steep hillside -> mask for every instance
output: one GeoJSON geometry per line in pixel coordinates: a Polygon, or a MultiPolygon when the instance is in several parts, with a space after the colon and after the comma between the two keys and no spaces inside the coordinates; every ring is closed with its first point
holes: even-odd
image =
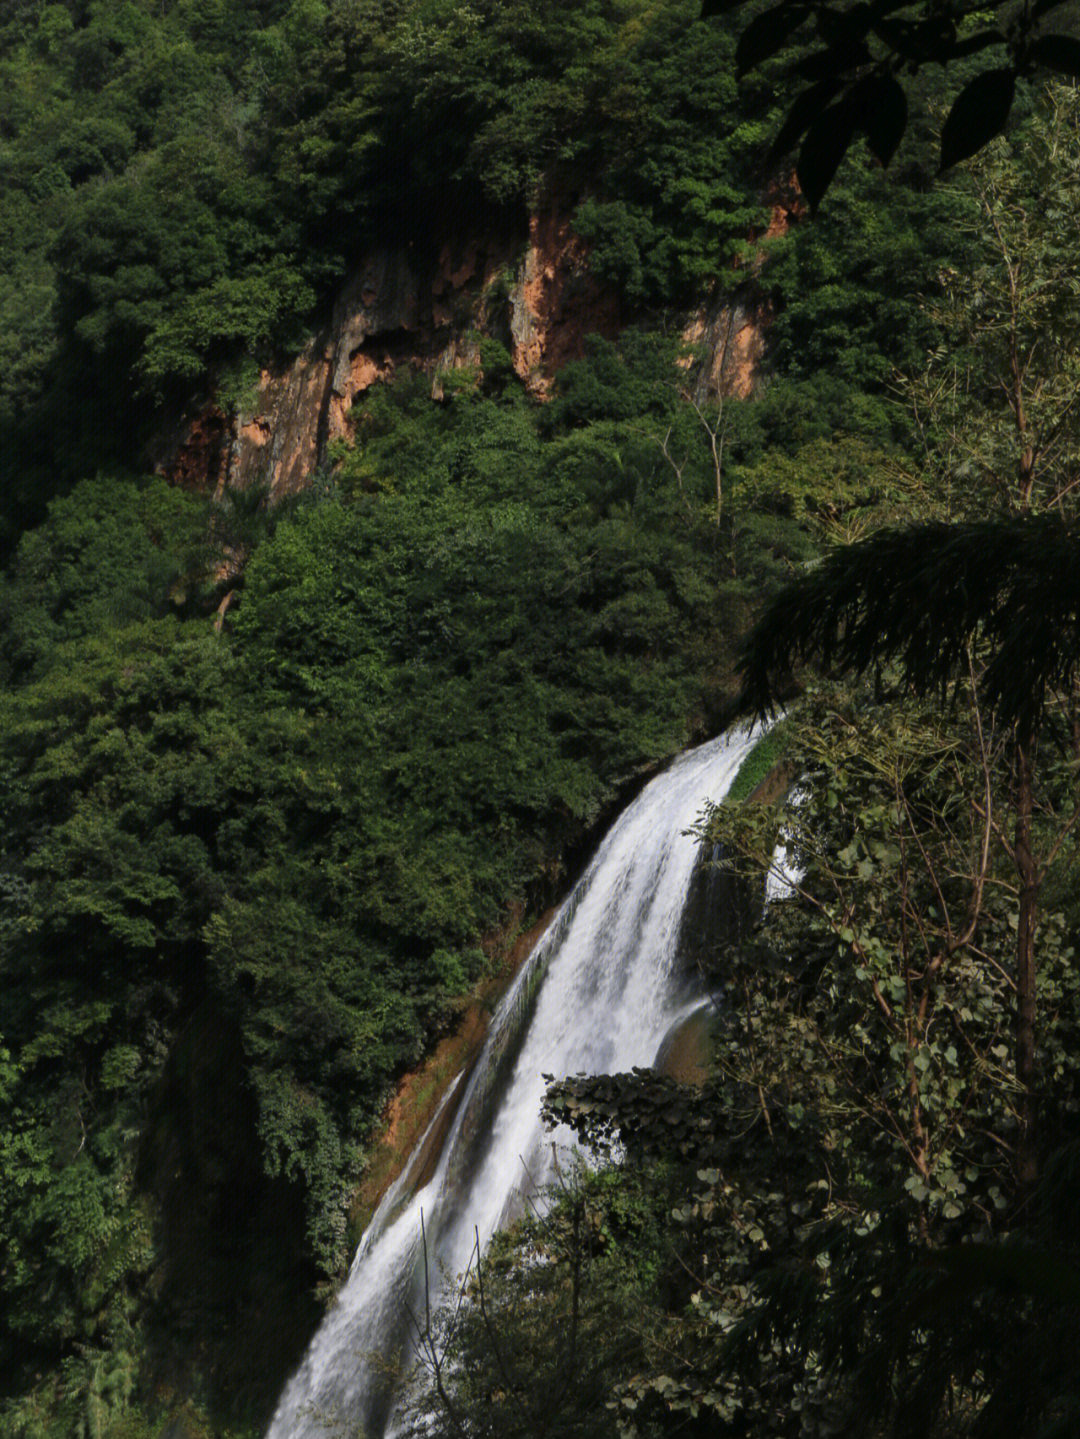
{"type": "MultiPolygon", "coordinates": [[[[482,368],[480,340],[491,339],[508,351],[513,370],[533,398],[547,399],[559,370],[569,361],[583,359],[588,337],[617,338],[632,312],[619,285],[597,278],[590,262],[592,246],[574,227],[573,213],[554,206],[528,217],[527,232],[506,240],[485,231],[441,245],[436,261],[423,267],[411,247],[378,250],[360,264],[335,297],[329,323],[310,338],[294,361],[260,370],[248,393],[227,410],[210,401],[150,446],[156,469],[173,483],[219,493],[228,487],[265,486],[272,502],[306,488],[336,443],[355,441],[354,403],[371,387],[419,370],[430,377],[432,400],[446,399],[446,372],[482,368]]],[[[701,356],[693,387],[698,398],[750,394],[772,314],[768,293],[752,278],[715,292],[713,286],[683,313],[682,341],[701,356]]],[[[800,210],[796,194],[768,206],[764,241],[783,235],[800,210]]]]}
{"type": "Polygon", "coordinates": [[[767,82],[736,86],[731,36],[683,0],[574,6],[398,0],[342,6],[103,2],[11,9],[0,30],[4,361],[0,391],[4,543],[0,647],[0,1432],[11,1437],[257,1432],[349,1253],[348,1216],[395,1085],[447,1033],[527,922],[562,892],[614,805],[690,739],[716,727],[730,697],[736,644],[761,597],[830,540],[904,512],[910,425],[888,386],[938,335],[921,301],[948,260],[963,189],[926,192],[916,135],[898,183],[853,163],[815,225],[759,163],[774,99],[767,82]]]}

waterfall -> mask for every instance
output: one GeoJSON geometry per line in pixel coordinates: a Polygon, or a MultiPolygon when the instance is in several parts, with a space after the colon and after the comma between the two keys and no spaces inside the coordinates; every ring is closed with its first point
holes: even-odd
{"type": "Polygon", "coordinates": [[[410,1197],[408,1171],[386,1195],[362,1240],[345,1283],[279,1403],[266,1439],[321,1439],[358,1432],[371,1439],[393,1433],[394,1370],[408,1350],[410,1309],[423,1311],[422,1214],[431,1274],[456,1275],[468,1265],[477,1229],[482,1243],[515,1215],[522,1191],[552,1179],[552,1142],[539,1121],[545,1074],[612,1073],[650,1064],[691,994],[686,978],[676,971],[678,933],[698,846],[685,832],[709,799],[722,799],[755,739],[742,728],[688,752],[647,785],[615,823],[499,1006],[483,1051],[467,1082],[434,1173],[424,1188],[410,1197]]]}

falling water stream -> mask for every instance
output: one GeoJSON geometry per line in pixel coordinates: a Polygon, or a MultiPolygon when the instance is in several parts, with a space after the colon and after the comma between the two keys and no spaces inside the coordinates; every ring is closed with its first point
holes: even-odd
{"type": "Polygon", "coordinates": [[[413,1194],[415,1159],[384,1198],[360,1244],[349,1275],[279,1403],[266,1439],[322,1439],[358,1432],[368,1439],[393,1436],[395,1388],[389,1376],[409,1344],[409,1311],[423,1310],[422,1216],[430,1273],[456,1275],[468,1265],[478,1230],[481,1244],[518,1212],[522,1193],[553,1178],[553,1142],[540,1123],[545,1074],[613,1073],[652,1063],[667,1033],[687,1009],[692,993],[676,962],[680,924],[697,852],[696,840],[684,833],[709,799],[722,799],[755,739],[743,728],[686,753],[649,784],[619,817],[503,999],[478,1062],[467,1079],[460,1077],[442,1102],[445,1107],[466,1085],[433,1175],[413,1194]]]}

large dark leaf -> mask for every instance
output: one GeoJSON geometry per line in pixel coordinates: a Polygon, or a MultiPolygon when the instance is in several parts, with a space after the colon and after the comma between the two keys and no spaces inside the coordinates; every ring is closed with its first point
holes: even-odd
{"type": "Polygon", "coordinates": [[[850,75],[853,71],[870,62],[871,56],[864,40],[849,40],[815,51],[796,62],[791,68],[791,73],[811,82],[816,82],[835,77],[842,80],[850,75]]]}
{"type": "Polygon", "coordinates": [[[735,58],[737,71],[741,74],[773,55],[782,47],[788,35],[802,23],[808,12],[802,5],[781,4],[760,14],[751,20],[741,35],[737,45],[735,58]]]}
{"type": "Polygon", "coordinates": [[[940,167],[942,171],[975,153],[1003,130],[1012,105],[1015,89],[1015,72],[1010,68],[1001,68],[985,72],[971,81],[958,95],[942,129],[940,167]]]}
{"type": "Polygon", "coordinates": [[[1051,69],[1075,78],[1080,77],[1080,40],[1069,36],[1059,35],[1048,35],[1039,38],[1033,44],[1030,51],[1031,58],[1037,63],[1051,69]]]}
{"type": "Polygon", "coordinates": [[[874,19],[874,13],[865,1],[861,0],[848,11],[837,11],[824,7],[817,11],[816,19],[818,31],[824,41],[834,47],[845,45],[863,38],[869,30],[874,19]]]}
{"type": "Polygon", "coordinates": [[[1043,15],[1063,4],[1070,4],[1073,0],[1034,0],[1031,9],[1031,19],[1034,21],[1039,19],[1043,15]]]}
{"type": "Polygon", "coordinates": [[[999,30],[994,29],[979,32],[959,40],[952,46],[949,58],[955,60],[981,51],[993,45],[1006,44],[1006,38],[999,30]]]}
{"type": "Polygon", "coordinates": [[[897,54],[919,65],[931,61],[945,62],[951,56],[956,40],[955,24],[946,17],[936,17],[918,22],[889,18],[880,20],[874,27],[876,34],[897,54]]]}
{"type": "Polygon", "coordinates": [[[906,682],[920,695],[944,692],[967,663],[967,647],[975,635],[984,643],[988,661],[980,685],[985,702],[1001,723],[1037,727],[1049,692],[1071,686],[1080,670],[1080,529],[1051,514],[1002,518],[954,524],[928,523],[880,533],[858,544],[833,550],[816,570],[784,589],[770,604],[745,643],[740,660],[748,707],[765,714],[772,703],[772,679],[796,662],[816,655],[828,667],[864,674],[887,659],[899,663],[906,682]]]}
{"type": "Polygon", "coordinates": [[[989,1245],[971,1243],[938,1252],[927,1258],[926,1269],[943,1271],[948,1281],[926,1290],[919,1299],[926,1310],[945,1297],[967,1301],[972,1293],[988,1289],[1006,1293],[1027,1295],[1045,1302],[1054,1302],[1080,1306],[1080,1275],[1066,1255],[1053,1250],[1021,1245],[989,1245]]]}
{"type": "Polygon", "coordinates": [[[820,114],[808,130],[799,154],[796,171],[799,186],[812,208],[816,209],[833,178],[839,165],[853,138],[857,118],[854,106],[845,97],[820,114]]]}
{"type": "Polygon", "coordinates": [[[746,0],[702,0],[701,18],[706,19],[716,16],[726,15],[743,4],[746,0]]]}
{"type": "Polygon", "coordinates": [[[907,125],[908,107],[905,93],[893,74],[883,71],[867,76],[853,88],[850,101],[856,110],[857,122],[866,135],[871,150],[883,166],[888,165],[901,141],[907,125]]]}
{"type": "Polygon", "coordinates": [[[825,109],[840,87],[839,77],[831,76],[812,86],[800,94],[792,105],[779,132],[771,145],[768,158],[770,163],[784,155],[799,142],[809,127],[825,109]]]}
{"type": "Polygon", "coordinates": [[[905,7],[910,0],[871,0],[870,8],[875,21],[905,7]]]}

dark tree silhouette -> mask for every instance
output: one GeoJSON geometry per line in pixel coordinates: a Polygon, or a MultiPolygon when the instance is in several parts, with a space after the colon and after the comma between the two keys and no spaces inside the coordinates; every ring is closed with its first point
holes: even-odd
{"type": "Polygon", "coordinates": [[[1013,515],[955,524],[936,522],[885,531],[859,543],[832,551],[818,567],[778,592],[745,642],[740,656],[744,706],[762,714],[775,707],[777,687],[794,664],[818,656],[825,666],[860,674],[888,660],[899,664],[904,683],[920,694],[946,693],[959,672],[966,673],[966,655],[972,642],[981,642],[987,660],[980,684],[983,699],[1001,723],[1037,731],[1049,692],[1072,683],[1080,658],[1080,526],[1053,513],[1013,515]]]}

